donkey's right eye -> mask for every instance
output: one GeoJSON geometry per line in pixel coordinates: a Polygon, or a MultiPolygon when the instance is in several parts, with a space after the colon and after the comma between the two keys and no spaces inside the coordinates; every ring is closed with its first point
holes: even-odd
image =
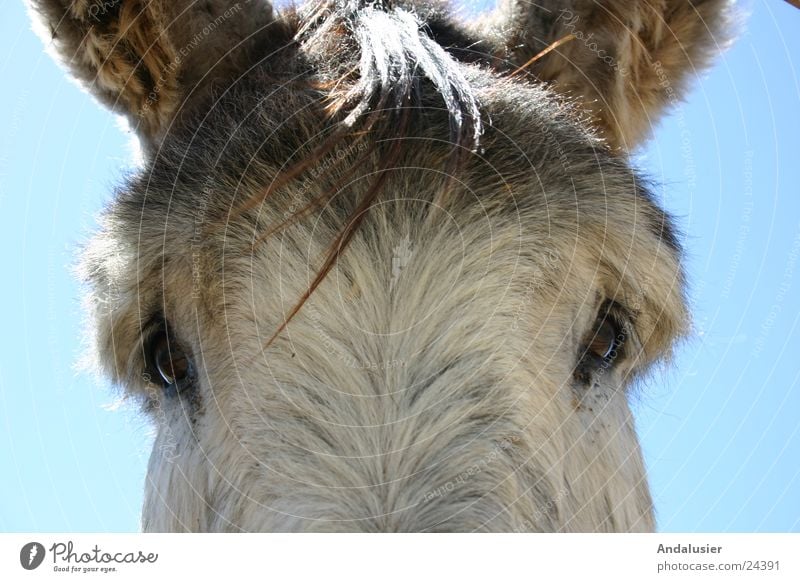
{"type": "Polygon", "coordinates": [[[168,396],[173,396],[181,392],[191,383],[192,367],[190,360],[174,338],[170,336],[166,330],[162,329],[155,333],[148,343],[147,352],[149,375],[156,384],[161,383],[168,396]]]}

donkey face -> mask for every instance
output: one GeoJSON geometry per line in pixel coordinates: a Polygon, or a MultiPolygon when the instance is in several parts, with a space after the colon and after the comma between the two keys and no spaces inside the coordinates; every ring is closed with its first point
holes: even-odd
{"type": "Polygon", "coordinates": [[[147,478],[143,525],[146,530],[576,531],[653,529],[654,525],[646,478],[627,399],[631,382],[666,353],[685,328],[679,249],[669,221],[627,162],[627,152],[647,135],[652,119],[680,95],[687,73],[706,63],[721,21],[721,1],[623,3],[510,1],[476,24],[455,24],[438,5],[332,0],[278,16],[263,1],[33,1],[33,8],[45,24],[47,41],[96,98],[128,118],[146,150],[146,167],[122,186],[84,258],[99,366],[147,409],[158,429],[147,478]]]}

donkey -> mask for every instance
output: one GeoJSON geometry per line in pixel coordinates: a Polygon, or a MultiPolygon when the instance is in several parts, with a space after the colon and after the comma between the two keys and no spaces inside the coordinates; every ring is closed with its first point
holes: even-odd
{"type": "Polygon", "coordinates": [[[630,152],[646,139],[656,118],[680,99],[689,80],[717,54],[730,10],[722,0],[548,1],[509,0],[470,23],[454,17],[444,3],[416,0],[320,0],[298,8],[275,10],[264,0],[28,0],[47,46],[95,98],[127,119],[144,150],[144,166],[120,186],[80,258],[88,292],[92,343],[99,369],[150,416],[156,433],[145,486],[142,527],[146,531],[647,531],[655,529],[653,506],[628,400],[638,381],[688,330],[679,239],[647,182],[630,164],[630,152]]]}

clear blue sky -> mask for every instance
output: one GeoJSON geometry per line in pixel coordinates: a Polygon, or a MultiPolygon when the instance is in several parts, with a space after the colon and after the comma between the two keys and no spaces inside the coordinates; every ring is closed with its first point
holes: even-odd
{"type": "MultiPolygon", "coordinates": [[[[685,234],[696,334],[679,352],[672,370],[659,374],[639,396],[635,408],[662,531],[800,531],[800,79],[800,11],[779,0],[753,0],[746,28],[736,45],[697,83],[685,106],[661,123],[651,144],[637,156],[637,164],[662,184],[662,200],[678,217],[685,234]]],[[[93,218],[123,172],[132,165],[129,137],[120,130],[116,121],[63,76],[31,31],[20,1],[0,1],[0,72],[4,81],[0,99],[0,257],[5,328],[0,359],[0,531],[136,531],[150,441],[147,423],[130,411],[113,410],[114,394],[105,385],[74,370],[81,351],[80,291],[69,270],[76,246],[92,230],[93,218]]]]}

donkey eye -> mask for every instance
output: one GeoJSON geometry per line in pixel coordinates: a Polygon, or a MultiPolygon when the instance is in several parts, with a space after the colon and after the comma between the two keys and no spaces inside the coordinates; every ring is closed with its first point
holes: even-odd
{"type": "Polygon", "coordinates": [[[147,354],[152,377],[158,377],[168,395],[174,395],[184,390],[190,382],[192,368],[190,360],[176,341],[169,335],[167,331],[162,329],[157,332],[150,340],[147,354]]]}
{"type": "Polygon", "coordinates": [[[573,373],[575,380],[581,384],[588,386],[598,374],[603,374],[614,368],[625,355],[625,345],[628,338],[628,328],[622,324],[617,312],[625,312],[616,303],[607,303],[599,312],[595,325],[587,334],[582,345],[577,364],[573,373]]]}
{"type": "Polygon", "coordinates": [[[619,327],[607,316],[597,327],[594,331],[587,346],[587,351],[591,354],[601,359],[606,360],[613,354],[614,350],[618,343],[618,336],[621,335],[619,327]]]}
{"type": "Polygon", "coordinates": [[[629,328],[620,322],[627,321],[625,308],[615,302],[611,301],[603,305],[599,312],[594,326],[585,338],[583,356],[587,361],[599,364],[605,369],[610,367],[619,360],[623,353],[628,336],[629,328]]]}

